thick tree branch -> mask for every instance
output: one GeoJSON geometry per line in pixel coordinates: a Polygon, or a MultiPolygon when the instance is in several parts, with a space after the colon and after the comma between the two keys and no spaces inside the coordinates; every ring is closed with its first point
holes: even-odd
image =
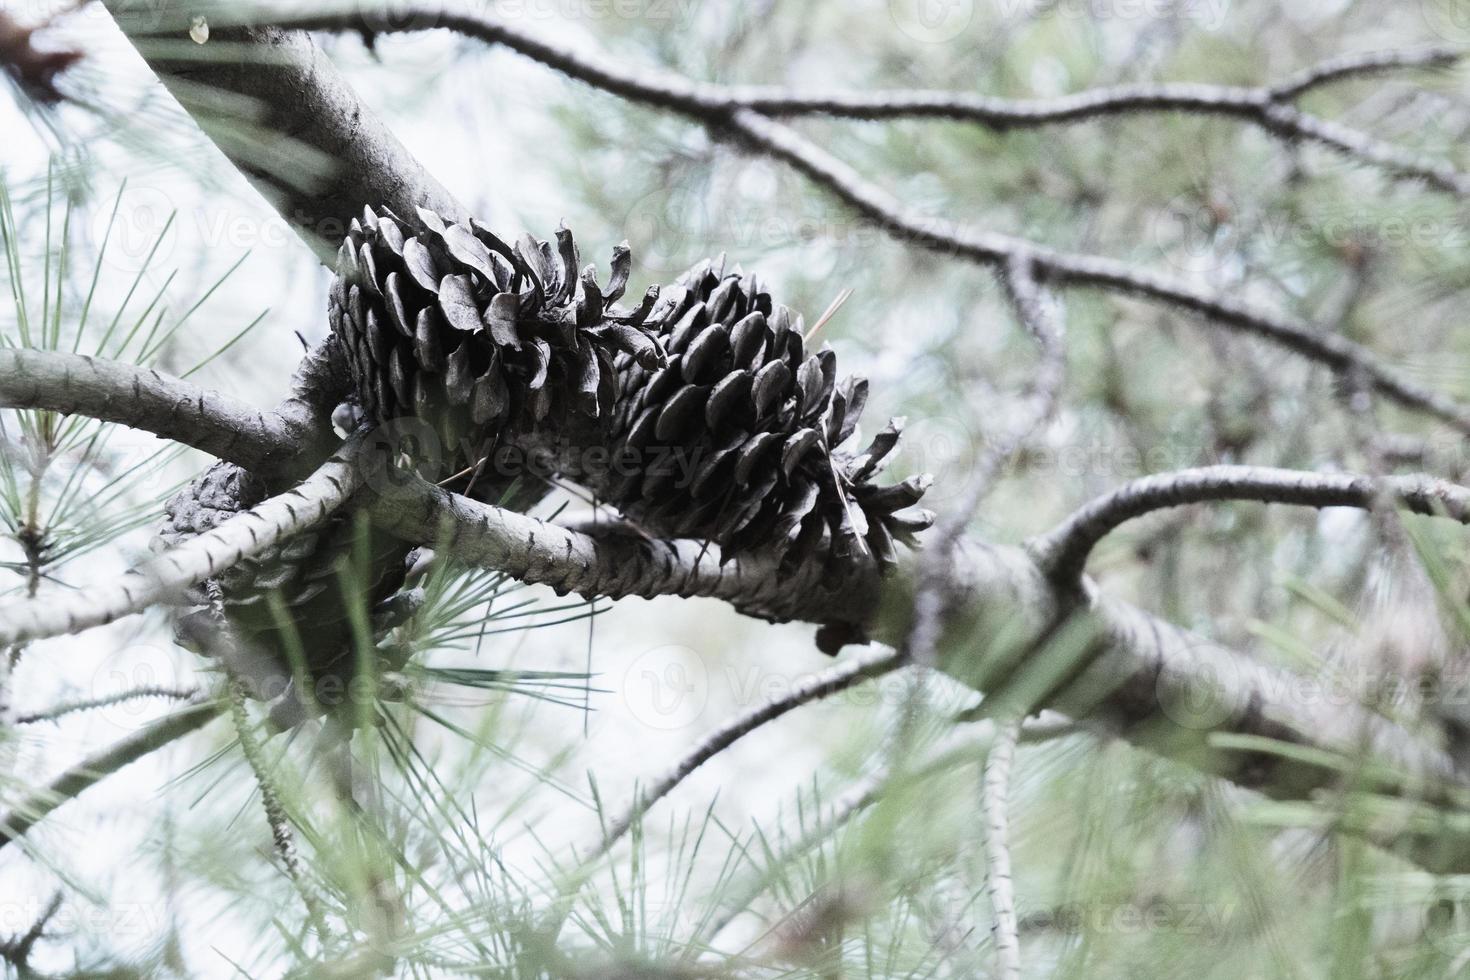
{"type": "Polygon", "coordinates": [[[0,408],[39,408],[91,417],[140,429],[252,469],[268,471],[279,467],[310,430],[278,413],[261,411],[237,399],[134,365],[62,352],[0,347],[0,408]]]}
{"type": "Polygon", "coordinates": [[[105,6],[162,81],[229,158],[329,267],[351,219],[367,205],[386,206],[412,221],[419,205],[458,219],[467,215],[463,208],[358,98],[314,42],[303,33],[272,28],[228,28],[228,16],[212,24],[209,45],[198,46],[187,38],[190,20],[209,5],[175,0],[104,0],[105,6]]]}
{"type": "MultiPolygon", "coordinates": [[[[1059,588],[1027,551],[963,539],[956,544],[950,588],[941,607],[946,633],[942,648],[957,651],[938,666],[983,693],[1015,682],[1017,671],[1050,670],[1053,676],[1026,678],[1039,703],[1164,755],[1279,798],[1298,799],[1341,787],[1356,758],[1371,760],[1370,789],[1451,801],[1460,778],[1449,756],[1360,704],[1300,695],[1307,679],[1272,669],[1121,602],[1091,593],[1079,608],[1072,590],[1059,588]],[[1246,735],[1283,746],[1280,752],[1235,749],[1216,740],[1217,734],[1246,735]],[[1074,651],[1040,656],[1063,623],[1070,623],[1074,651]],[[1306,754],[1289,751],[1293,746],[1313,749],[1306,754]]],[[[873,623],[874,638],[897,644],[907,636],[912,609],[913,562],[885,580],[873,568],[836,582],[820,566],[803,568],[783,582],[760,556],[743,556],[720,568],[717,551],[692,542],[650,542],[625,536],[591,537],[450,495],[410,480],[375,512],[389,527],[416,540],[446,540],[445,553],[562,590],[613,596],[670,594],[718,596],[746,613],[776,619],[873,623]]],[[[1407,835],[1399,843],[1419,860],[1470,868],[1470,838],[1454,853],[1413,851],[1433,840],[1407,835]]]]}
{"type": "Polygon", "coordinates": [[[0,603],[0,646],[71,633],[110,622],[172,600],[191,587],[297,533],[321,524],[362,486],[362,468],[357,461],[358,440],[351,440],[302,484],[173,547],[125,573],[114,585],[102,584],[65,597],[26,598],[0,603]]]}
{"type": "Polygon", "coordinates": [[[1379,480],[1363,475],[1318,473],[1249,466],[1217,466],[1152,475],[1132,482],[1086,505],[1054,530],[1030,543],[1039,563],[1059,584],[1075,583],[1080,577],[1087,558],[1097,543],[1123,523],[1156,511],[1208,501],[1252,501],[1316,507],[1350,507],[1370,509],[1386,502],[1396,504],[1413,513],[1443,517],[1470,524],[1470,489],[1424,475],[1386,477],[1379,480]]]}
{"type": "MultiPolygon", "coordinates": [[[[1016,547],[995,547],[967,538],[957,541],[940,618],[946,631],[941,647],[956,652],[938,666],[983,693],[1004,685],[1019,665],[1056,663],[1024,653],[1045,648],[1062,623],[1071,621],[1083,644],[1042,687],[1039,703],[1159,753],[1280,798],[1298,799],[1342,787],[1352,759],[1372,760],[1370,789],[1447,800],[1461,777],[1449,756],[1358,704],[1301,695],[1304,679],[1272,669],[1118,601],[1089,592],[1079,607],[1075,589],[1059,587],[1029,551],[1016,547]],[[1224,734],[1310,748],[1308,755],[1231,747],[1215,737],[1224,734]]],[[[762,554],[743,555],[721,566],[717,547],[690,541],[652,541],[626,533],[595,537],[453,495],[412,475],[379,469],[386,461],[356,456],[358,466],[345,465],[348,446],[315,477],[333,499],[361,480],[378,493],[372,507],[375,521],[414,542],[434,542],[450,557],[569,592],[612,597],[672,595],[716,597],[749,614],[770,619],[871,624],[874,638],[899,645],[911,629],[915,558],[885,579],[870,565],[834,577],[817,561],[783,576],[776,561],[762,554]],[[326,478],[341,473],[338,486],[326,478]]],[[[1430,867],[1470,869],[1470,838],[1454,849],[1418,850],[1434,838],[1415,834],[1396,843],[1430,867]]],[[[62,630],[72,621],[61,603],[52,613],[21,606],[28,620],[21,628],[9,607],[0,607],[0,638],[30,634],[36,615],[62,630]]],[[[210,574],[207,563],[176,579],[197,581],[210,574]]],[[[1342,494],[1371,502],[1373,484],[1342,494]]],[[[1421,496],[1427,509],[1440,500],[1431,484],[1421,496]]],[[[100,612],[95,600],[81,603],[94,619],[100,612]]],[[[240,516],[223,526],[233,538],[240,516]]],[[[266,503],[284,508],[284,497],[266,503]]]]}

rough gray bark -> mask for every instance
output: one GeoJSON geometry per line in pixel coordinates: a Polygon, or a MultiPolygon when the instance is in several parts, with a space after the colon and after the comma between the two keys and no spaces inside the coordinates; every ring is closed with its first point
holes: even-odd
{"type": "Polygon", "coordinates": [[[303,32],[276,28],[212,28],[208,54],[186,37],[190,20],[202,5],[174,0],[105,0],[105,6],[162,81],[219,147],[327,265],[331,265],[349,222],[365,205],[386,206],[411,220],[418,205],[458,219],[467,216],[464,209],[360,100],[315,43],[303,32]],[[314,171],[302,174],[299,153],[286,156],[294,165],[275,167],[259,150],[256,139],[268,147],[287,140],[315,161],[314,171]]]}
{"type": "Polygon", "coordinates": [[[357,463],[360,441],[352,440],[301,484],[169,549],[128,571],[116,581],[62,597],[22,598],[0,603],[0,647],[58,635],[75,633],[178,599],[189,588],[295,534],[321,524],[352,497],[362,485],[363,468],[357,463]]]}
{"type": "Polygon", "coordinates": [[[311,436],[310,427],[274,412],[261,411],[232,397],[180,382],[153,371],[81,355],[16,348],[0,348],[0,407],[23,409],[66,404],[69,412],[150,431],[164,439],[188,445],[222,459],[253,469],[273,468],[290,456],[296,439],[311,436]]]}

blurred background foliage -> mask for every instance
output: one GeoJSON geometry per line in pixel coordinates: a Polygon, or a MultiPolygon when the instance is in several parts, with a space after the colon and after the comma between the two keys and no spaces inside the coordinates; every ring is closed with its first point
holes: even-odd
{"type": "MultiPolygon", "coordinates": [[[[804,626],[766,627],[709,601],[625,601],[600,614],[498,580],[452,581],[417,624],[416,703],[385,702],[378,727],[354,736],[355,772],[344,774],[309,737],[263,739],[266,772],[296,824],[307,880],[295,886],[276,861],[248,762],[225,724],[150,758],[87,794],[0,857],[0,940],[22,938],[61,896],[28,960],[44,976],[366,975],[384,966],[406,975],[973,977],[992,970],[977,784],[988,727],[947,722],[971,696],[930,679],[916,736],[891,752],[895,719],[912,705],[910,681],[893,676],[782,718],[697,771],[603,863],[583,868],[603,820],[721,719],[827,666],[804,626]],[[319,962],[301,891],[312,894],[332,928],[331,954],[319,962]],[[343,803],[341,780],[374,787],[374,813],[343,803]],[[540,930],[552,910],[566,917],[554,947],[540,930]]],[[[845,288],[855,293],[825,330],[845,370],[871,377],[870,429],[891,413],[911,420],[899,471],[934,471],[942,510],[988,440],[1001,437],[1035,357],[988,273],[886,237],[777,164],[751,158],[684,121],[617,101],[499,49],[433,35],[322,41],[363,96],[452,192],[493,228],[546,235],[564,218],[591,262],[629,238],[639,289],[719,251],[771,281],[775,297],[814,318],[845,288]]],[[[1003,134],[954,123],[802,121],[799,127],[922,212],[1188,277],[1336,328],[1446,394],[1470,399],[1469,220],[1464,202],[1226,120],[1143,115],[1003,134]]],[[[1027,977],[1449,977],[1468,968],[1467,879],[1431,876],[1290,811],[1119,744],[1065,733],[1021,748],[1010,812],[1027,977]]],[[[324,336],[327,273],[201,134],[93,3],[61,18],[47,40],[83,51],[54,106],[0,99],[10,304],[0,304],[3,340],[136,358],[267,405],[280,397],[303,344],[324,336]]],[[[1470,39],[1470,15],[1453,1],[1003,0],[699,3],[688,0],[503,0],[488,11],[605,54],[714,81],[865,88],[924,87],[1028,98],[1140,80],[1263,84],[1339,52],[1470,39]]],[[[1321,370],[1168,309],[1076,291],[1065,297],[1069,382],[1058,419],[1005,472],[974,526],[987,539],[1015,543],[1128,478],[1227,461],[1320,470],[1429,470],[1456,479],[1470,468],[1460,441],[1346,389],[1321,370]]],[[[1297,671],[1417,676],[1460,650],[1468,573],[1460,528],[1241,504],[1171,512],[1131,524],[1105,542],[1090,566],[1105,589],[1210,637],[1297,671]]],[[[144,553],[161,499],[205,462],[127,431],[5,411],[0,589],[30,588],[25,528],[59,543],[45,571],[60,588],[86,588],[144,553]]],[[[12,717],[137,686],[191,687],[208,679],[155,615],[28,648],[14,666],[12,717]]],[[[1439,160],[1470,168],[1470,75],[1463,70],[1349,82],[1311,94],[1308,107],[1439,160]]],[[[163,710],[148,698],[8,730],[0,801],[163,710]]],[[[51,10],[37,1],[13,10],[33,22],[51,10]]]]}

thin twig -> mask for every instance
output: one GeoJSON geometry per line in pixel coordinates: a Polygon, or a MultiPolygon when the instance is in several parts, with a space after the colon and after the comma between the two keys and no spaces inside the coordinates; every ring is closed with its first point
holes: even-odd
{"type": "Polygon", "coordinates": [[[60,703],[41,711],[17,716],[14,720],[15,725],[27,725],[55,721],[72,714],[104,708],[134,700],[153,698],[188,701],[198,697],[200,693],[196,688],[173,688],[158,686],[142,686],[113,694],[89,699],[60,703]]]}
{"type": "Polygon", "coordinates": [[[273,845],[282,862],[286,873],[305,905],[308,916],[322,943],[329,941],[330,934],[318,896],[301,868],[288,815],[276,787],[274,779],[265,760],[260,741],[256,736],[246,708],[243,687],[231,683],[228,697],[232,721],[244,756],[253,773],[261,795],[263,809],[271,832],[273,845]]]}
{"type": "Polygon", "coordinates": [[[1022,252],[1006,264],[1001,276],[1002,286],[1022,325],[1038,344],[1042,357],[1024,396],[1019,423],[1001,438],[990,444],[979,459],[961,495],[960,504],[938,522],[932,535],[927,556],[920,564],[913,622],[906,645],[908,657],[920,665],[933,666],[940,630],[945,592],[949,588],[954,567],[951,556],[958,540],[1004,465],[1026,446],[1032,436],[1054,415],[1065,377],[1065,354],[1062,323],[1053,315],[1035,277],[1030,258],[1022,252]]]}
{"type": "Polygon", "coordinates": [[[154,722],[72,767],[45,785],[34,790],[13,806],[9,814],[0,815],[0,848],[24,836],[33,826],[60,806],[96,783],[127,765],[175,741],[205,725],[219,714],[223,706],[215,701],[204,701],[183,708],[154,722]]]}
{"type": "Polygon", "coordinates": [[[666,773],[643,788],[635,788],[634,798],[619,816],[605,823],[600,841],[581,862],[581,867],[543,921],[541,932],[544,937],[553,942],[564,924],[574,899],[596,862],[608,853],[644,816],[652,806],[665,797],[697,769],[750,733],[801,706],[837,694],[862,682],[888,673],[902,666],[904,662],[896,650],[880,648],[874,652],[862,654],[798,683],[784,696],[772,699],[751,710],[732,717],[707,735],[666,773]]]}
{"type": "Polygon", "coordinates": [[[1458,64],[1468,55],[1464,45],[1433,45],[1429,46],[1354,53],[1329,59],[1303,70],[1271,88],[1272,97],[1279,101],[1293,101],[1319,87],[1352,79],[1364,78],[1409,69],[1446,69],[1458,64]]]}
{"type": "Polygon", "coordinates": [[[1449,518],[1470,525],[1470,489],[1425,475],[1385,477],[1381,480],[1354,474],[1329,474],[1251,466],[1215,466],[1153,475],[1133,481],[1079,509],[1055,529],[1027,544],[1044,570],[1058,583],[1076,583],[1094,546],[1124,522],[1164,509],[1210,501],[1250,501],[1316,507],[1352,507],[1370,510],[1386,499],[1415,514],[1449,518]]]}
{"type": "Polygon", "coordinates": [[[996,956],[998,980],[1019,980],[1021,968],[1019,935],[1012,874],[1008,826],[1008,806],[1011,770],[1021,727],[1020,718],[1000,721],[986,760],[982,783],[982,807],[985,823],[985,848],[988,890],[993,916],[992,931],[996,956]]]}
{"type": "Polygon", "coordinates": [[[653,805],[666,796],[699,767],[753,731],[805,704],[835,695],[869,679],[884,675],[902,666],[903,661],[896,651],[879,647],[876,651],[860,653],[849,660],[799,682],[787,693],[728,720],[706,736],[665,774],[637,791],[634,800],[622,815],[608,823],[601,842],[592,854],[594,859],[608,852],[653,805]]]}
{"type": "MultiPolygon", "coordinates": [[[[958,731],[929,757],[914,767],[886,768],[863,779],[834,800],[827,816],[783,851],[774,864],[785,867],[825,842],[850,821],[898,787],[907,786],[967,763],[972,763],[989,749],[994,736],[993,719],[987,719],[981,735],[977,738],[973,730],[958,731]]],[[[702,933],[712,942],[741,914],[775,882],[769,875],[762,875],[735,900],[721,900],[726,910],[702,933]]],[[[1080,729],[1069,723],[1030,721],[1021,726],[1019,741],[1024,744],[1039,744],[1077,734],[1080,729]]]]}
{"type": "Polygon", "coordinates": [[[575,51],[499,18],[479,12],[447,11],[426,5],[397,11],[395,23],[365,27],[358,12],[285,14],[233,11],[236,18],[268,17],[276,25],[311,31],[389,33],[439,27],[510,49],[614,95],[712,121],[746,110],[768,116],[823,115],[861,120],[930,119],[972,123],[998,131],[1100,120],[1117,115],[1168,112],[1227,117],[1251,123],[1284,140],[1317,142],[1352,159],[1383,168],[1394,177],[1415,180],[1457,195],[1470,194],[1470,175],[1425,160],[1362,133],[1296,110],[1286,113],[1276,111],[1312,89],[1350,76],[1409,69],[1443,68],[1457,63],[1467,55],[1464,49],[1445,47],[1381,52],[1326,61],[1273,86],[1245,87],[1190,83],[1123,85],[1052,98],[1016,99],[934,90],[797,92],[780,86],[728,86],[697,81],[665,70],[654,71],[630,68],[606,58],[575,51]],[[1327,126],[1335,128],[1351,135],[1346,139],[1329,136],[1327,126]]]}

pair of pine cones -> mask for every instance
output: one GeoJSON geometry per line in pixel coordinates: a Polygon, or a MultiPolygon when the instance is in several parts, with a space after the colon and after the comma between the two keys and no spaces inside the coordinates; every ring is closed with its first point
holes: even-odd
{"type": "MultiPolygon", "coordinates": [[[[901,425],[893,420],[861,452],[846,451],[867,397],[866,380],[838,379],[832,350],[809,351],[803,319],[773,301],[756,277],[706,259],[666,289],[651,286],[636,304],[623,304],[632,264],[627,243],[613,249],[610,277],[603,286],[564,227],[551,243],[525,236],[512,247],[476,222],[457,224],[420,209],[416,227],[386,210],[368,210],[352,224],[340,251],[328,312],[353,378],[357,412],[374,424],[409,418],[433,435],[427,476],[484,501],[528,506],[551,489],[545,475],[508,462],[540,457],[556,461],[554,476],[578,483],[651,536],[695,538],[719,545],[723,560],[757,549],[777,553],[786,569],[820,558],[836,564],[875,560],[886,568],[896,560],[896,542],[910,543],[934,518],[916,506],[928,485],[925,477],[883,487],[870,482],[897,443],[901,425]]],[[[282,645],[280,608],[289,610],[312,674],[338,674],[352,661],[347,606],[332,570],[348,552],[352,519],[346,514],[313,533],[298,537],[208,586],[217,615],[268,651],[282,645]],[[266,615],[270,593],[280,595],[273,615],[266,615]]],[[[236,468],[222,463],[168,503],[165,539],[196,533],[266,496],[267,488],[236,468]]],[[[373,539],[369,569],[357,576],[371,603],[387,602],[403,584],[407,546],[373,539]]]]}

